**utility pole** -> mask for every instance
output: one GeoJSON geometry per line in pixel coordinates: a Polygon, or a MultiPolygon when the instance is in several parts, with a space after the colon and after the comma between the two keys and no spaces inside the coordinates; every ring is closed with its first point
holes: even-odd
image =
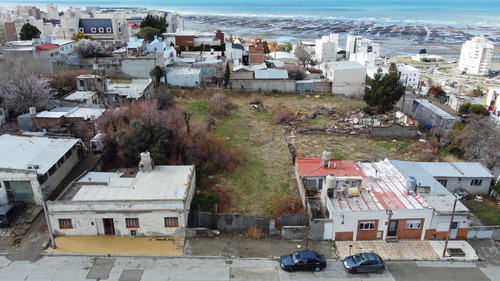
{"type": "Polygon", "coordinates": [[[44,211],[45,217],[47,224],[48,229],[50,238],[51,240],[52,248],[56,250],[56,246],[54,236],[52,231],[51,224],[49,218],[48,211],[45,199],[45,196],[41,186],[39,186],[40,193],[42,200],[42,204],[44,211]]]}
{"type": "Polygon", "coordinates": [[[458,96],[456,108],[456,111],[457,113],[460,105],[460,96],[462,87],[462,83],[460,83],[458,94],[458,96]]]}
{"type": "Polygon", "coordinates": [[[448,232],[447,234],[444,248],[442,258],[445,258],[445,256],[447,249],[448,242],[450,233],[452,228],[453,222],[455,211],[456,206],[457,202],[458,199],[456,197],[455,199],[452,212],[451,219],[448,232]]]}
{"type": "Polygon", "coordinates": [[[408,77],[408,75],[406,75],[406,78],[404,87],[404,91],[402,105],[401,110],[404,114],[404,108],[405,100],[406,92],[408,77]]]}
{"type": "Polygon", "coordinates": [[[309,226],[309,221],[310,221],[308,209],[308,199],[306,196],[306,242],[305,249],[308,250],[308,246],[309,238],[308,240],[309,226]]]}

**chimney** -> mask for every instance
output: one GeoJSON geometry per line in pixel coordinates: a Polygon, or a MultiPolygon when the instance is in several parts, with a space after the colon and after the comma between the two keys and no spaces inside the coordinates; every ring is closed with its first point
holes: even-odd
{"type": "Polygon", "coordinates": [[[152,171],[154,164],[150,156],[150,153],[146,151],[147,152],[142,152],[140,156],[141,158],[141,160],[139,164],[139,169],[144,172],[147,171],[152,171]]]}
{"type": "Polygon", "coordinates": [[[30,115],[35,116],[36,114],[36,108],[34,107],[30,107],[29,110],[30,115]]]}
{"type": "Polygon", "coordinates": [[[325,167],[330,167],[331,153],[329,150],[324,150],[322,154],[321,163],[322,166],[325,167]]]}

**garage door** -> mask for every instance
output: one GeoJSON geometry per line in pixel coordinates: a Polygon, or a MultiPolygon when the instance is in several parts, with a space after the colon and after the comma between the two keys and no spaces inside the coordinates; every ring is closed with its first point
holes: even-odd
{"type": "Polygon", "coordinates": [[[31,185],[29,181],[9,181],[5,183],[10,202],[17,201],[22,201],[28,204],[35,204],[35,200],[31,185]]]}

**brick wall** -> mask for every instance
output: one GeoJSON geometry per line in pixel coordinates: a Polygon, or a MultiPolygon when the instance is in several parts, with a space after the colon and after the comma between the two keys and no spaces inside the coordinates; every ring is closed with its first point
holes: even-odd
{"type": "Polygon", "coordinates": [[[376,240],[377,238],[378,227],[379,221],[377,220],[359,220],[358,223],[357,236],[356,240],[376,240]],[[375,228],[372,230],[361,230],[360,227],[360,223],[367,222],[372,222],[374,221],[375,223],[375,228]]]}
{"type": "Polygon", "coordinates": [[[396,235],[399,239],[421,239],[421,236],[424,223],[424,219],[401,219],[397,221],[399,222],[398,223],[396,235]],[[416,229],[406,229],[406,222],[409,220],[417,220],[421,221],[420,228],[416,229]]]}
{"type": "MultiPolygon", "coordinates": [[[[441,232],[437,232],[436,229],[428,229],[425,233],[425,239],[428,240],[433,239],[432,235],[436,234],[435,240],[436,239],[441,240],[445,240],[448,233],[447,231],[441,232]]],[[[468,228],[459,228],[458,230],[456,239],[462,240],[460,239],[467,239],[467,235],[469,230],[468,228]]]]}

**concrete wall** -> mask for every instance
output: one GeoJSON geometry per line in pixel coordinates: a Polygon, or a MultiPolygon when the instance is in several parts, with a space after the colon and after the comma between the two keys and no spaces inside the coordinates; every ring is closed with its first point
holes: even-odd
{"type": "Polygon", "coordinates": [[[244,90],[258,91],[260,90],[266,92],[271,92],[274,90],[281,92],[295,92],[296,85],[294,80],[285,80],[281,79],[277,80],[266,80],[262,79],[256,80],[257,79],[251,80],[235,80],[231,79],[230,82],[232,86],[233,90],[237,90],[242,89],[242,85],[244,90]]]}
{"type": "Polygon", "coordinates": [[[395,122],[388,127],[373,127],[370,133],[371,135],[375,137],[390,138],[410,138],[415,136],[418,135],[418,130],[416,126],[402,126],[395,122]]]}
{"type": "Polygon", "coordinates": [[[359,68],[353,69],[332,70],[332,94],[343,94],[349,96],[358,96],[363,94],[366,81],[366,68],[359,68]]]}
{"type": "Polygon", "coordinates": [[[157,54],[156,58],[152,57],[153,58],[143,57],[134,57],[132,56],[122,60],[122,69],[123,73],[129,76],[139,78],[151,78],[150,73],[156,66],[163,66],[163,53],[155,53],[157,54]],[[156,59],[156,64],[155,62],[156,59]]]}
{"type": "Polygon", "coordinates": [[[469,231],[467,235],[467,239],[490,239],[499,240],[500,238],[500,226],[469,226],[469,231]]]}
{"type": "MultiPolygon", "coordinates": [[[[331,220],[319,219],[315,219],[317,220],[311,220],[309,230],[309,239],[314,240],[324,240],[324,234],[329,222],[331,222],[331,220]]],[[[329,230],[330,228],[331,230],[331,224],[330,226],[329,230]]]]}
{"type": "Polygon", "coordinates": [[[281,228],[281,235],[282,239],[287,239],[291,240],[296,239],[305,239],[306,237],[307,226],[287,226],[281,228]]]}
{"type": "Polygon", "coordinates": [[[207,228],[214,229],[218,230],[222,232],[233,233],[244,233],[248,229],[254,226],[260,228],[262,232],[267,234],[270,230],[269,223],[270,219],[261,217],[248,216],[237,214],[212,214],[208,212],[201,212],[197,213],[193,213],[189,214],[189,228],[207,228]]]}

